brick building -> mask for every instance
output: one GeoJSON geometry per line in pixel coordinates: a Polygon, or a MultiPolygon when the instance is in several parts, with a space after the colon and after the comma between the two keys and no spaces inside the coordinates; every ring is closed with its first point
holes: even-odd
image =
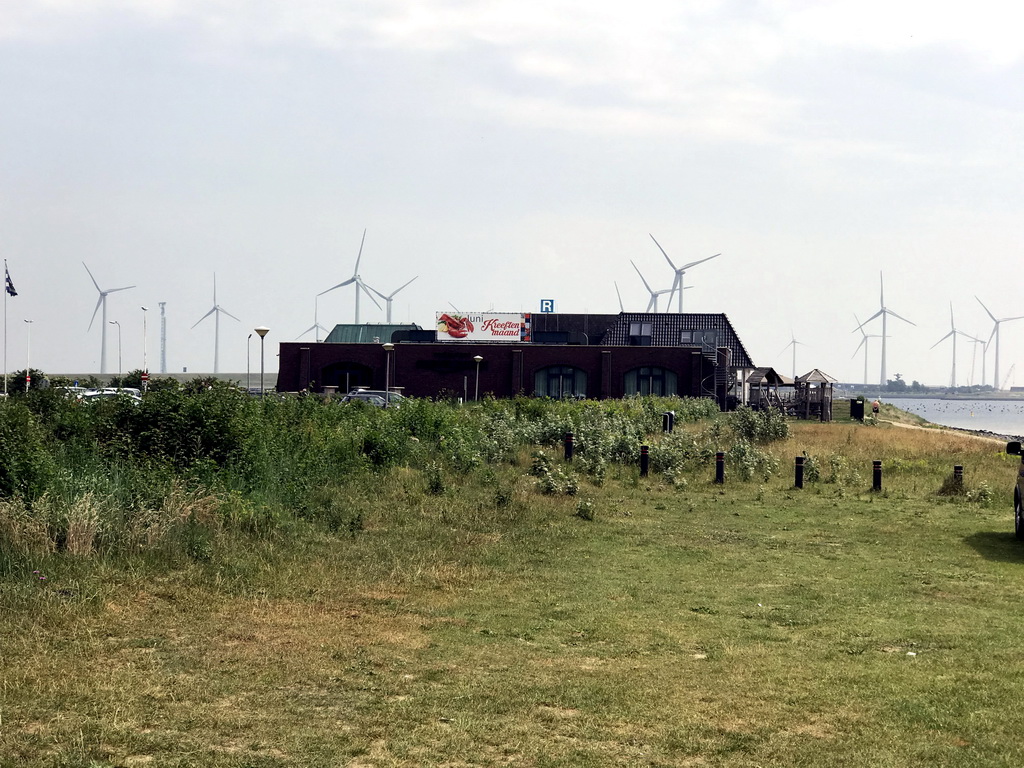
{"type": "Polygon", "coordinates": [[[515,341],[486,342],[470,338],[440,341],[441,333],[412,326],[376,326],[370,333],[362,326],[337,326],[326,343],[286,342],[280,345],[278,391],[344,391],[359,386],[383,390],[387,384],[409,396],[428,397],[451,395],[473,398],[476,392],[505,398],[519,394],[560,397],[617,398],[634,394],[673,395],[716,398],[722,408],[745,400],[743,384],[754,365],[725,314],[684,314],[624,313],[612,315],[572,314],[522,314],[524,333],[515,341]]]}

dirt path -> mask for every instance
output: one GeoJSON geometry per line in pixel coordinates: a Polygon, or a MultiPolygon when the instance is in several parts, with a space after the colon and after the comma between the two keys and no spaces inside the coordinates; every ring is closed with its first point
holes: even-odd
{"type": "Polygon", "coordinates": [[[966,436],[1001,444],[1005,444],[1009,439],[998,436],[983,434],[966,430],[937,426],[925,426],[880,419],[879,422],[888,424],[895,427],[933,432],[944,432],[957,435],[966,436]]]}

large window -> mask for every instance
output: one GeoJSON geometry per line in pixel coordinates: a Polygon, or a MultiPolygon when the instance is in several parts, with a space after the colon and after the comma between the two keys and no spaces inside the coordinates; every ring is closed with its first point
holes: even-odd
{"type": "Polygon", "coordinates": [[[648,395],[667,396],[677,394],[677,377],[674,372],[658,367],[651,367],[634,368],[625,374],[624,388],[627,395],[648,395]]]}
{"type": "Polygon", "coordinates": [[[571,366],[552,366],[538,370],[535,375],[534,391],[536,395],[556,398],[575,397],[586,397],[587,375],[585,371],[571,366]]]}
{"type": "Polygon", "coordinates": [[[653,324],[648,322],[630,322],[629,327],[629,344],[636,346],[652,346],[652,332],[653,324]]]}

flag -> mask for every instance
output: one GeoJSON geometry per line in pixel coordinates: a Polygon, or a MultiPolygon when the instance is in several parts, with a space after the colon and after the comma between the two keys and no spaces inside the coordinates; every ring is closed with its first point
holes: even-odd
{"type": "Polygon", "coordinates": [[[6,293],[13,297],[18,295],[18,294],[13,285],[8,269],[5,264],[6,293]]]}

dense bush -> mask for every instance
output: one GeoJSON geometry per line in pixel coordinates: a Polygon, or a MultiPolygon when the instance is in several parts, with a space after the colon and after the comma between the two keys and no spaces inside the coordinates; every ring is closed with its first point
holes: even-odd
{"type": "MultiPolygon", "coordinates": [[[[363,497],[381,486],[377,477],[400,466],[422,473],[425,490],[438,497],[458,488],[469,474],[487,466],[518,464],[526,447],[545,447],[556,456],[567,432],[575,436],[576,462],[572,468],[551,466],[539,474],[537,489],[547,494],[576,494],[582,477],[599,485],[611,466],[636,463],[640,444],[659,438],[653,453],[656,471],[681,471],[705,463],[721,431],[706,430],[699,439],[678,434],[661,439],[662,413],[673,410],[679,424],[712,418],[718,414],[713,401],[658,398],[571,402],[535,398],[489,399],[469,407],[413,398],[389,410],[317,397],[256,399],[220,381],[200,380],[148,392],[140,404],[126,397],[81,404],[56,390],[33,390],[0,403],[0,551],[62,551],[75,554],[151,551],[202,560],[211,558],[225,528],[269,536],[285,521],[304,518],[353,535],[363,529],[363,497]]],[[[509,509],[513,497],[507,488],[494,495],[509,509]]]]}

